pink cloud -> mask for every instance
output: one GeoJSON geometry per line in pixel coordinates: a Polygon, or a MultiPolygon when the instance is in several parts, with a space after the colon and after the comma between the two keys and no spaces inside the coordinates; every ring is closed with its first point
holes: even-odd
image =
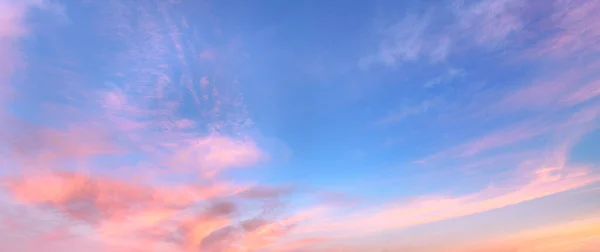
{"type": "Polygon", "coordinates": [[[563,70],[559,70],[558,74],[538,79],[530,84],[521,86],[503,98],[491,107],[492,110],[501,112],[521,110],[527,110],[531,111],[552,109],[553,110],[560,109],[580,104],[593,99],[599,95],[597,90],[599,81],[596,70],[600,65],[600,61],[595,60],[584,65],[577,65],[563,70]]]}
{"type": "Polygon", "coordinates": [[[529,85],[523,85],[505,97],[492,107],[499,111],[532,110],[555,110],[562,109],[583,103],[598,97],[598,76],[596,72],[600,64],[597,58],[591,57],[580,63],[573,62],[572,58],[580,58],[582,54],[593,55],[600,51],[596,41],[600,40],[600,26],[595,24],[599,23],[598,18],[600,11],[600,5],[595,1],[581,1],[559,0],[554,2],[554,13],[547,21],[551,26],[553,30],[547,38],[542,38],[540,42],[530,47],[529,59],[540,60],[557,64],[550,75],[544,73],[543,78],[539,78],[529,85]]]}
{"type": "Polygon", "coordinates": [[[424,165],[433,161],[449,157],[460,158],[472,157],[483,152],[503,147],[550,133],[556,131],[559,126],[559,122],[549,123],[545,120],[536,119],[527,121],[498,130],[491,132],[479,137],[443,151],[437,153],[420,160],[415,161],[416,164],[424,165]]]}
{"type": "Polygon", "coordinates": [[[241,192],[240,192],[239,196],[250,199],[261,199],[276,198],[288,194],[292,192],[293,188],[289,186],[281,186],[277,187],[271,186],[256,185],[249,188],[241,192]]]}
{"type": "Polygon", "coordinates": [[[572,88],[573,82],[577,82],[580,77],[577,73],[565,73],[557,78],[541,80],[541,81],[529,85],[525,85],[503,99],[497,106],[499,106],[503,109],[509,109],[513,110],[522,109],[530,109],[532,108],[537,109],[546,108],[554,104],[562,96],[572,88]]]}
{"type": "Polygon", "coordinates": [[[600,18],[598,15],[600,12],[600,5],[597,1],[589,0],[578,1],[564,0],[559,0],[554,2],[556,11],[552,17],[553,22],[559,31],[550,38],[544,41],[534,49],[536,55],[548,55],[556,57],[565,57],[574,54],[600,51],[600,46],[596,43],[600,38],[600,18]]]}
{"type": "Polygon", "coordinates": [[[125,149],[117,143],[109,131],[99,125],[70,125],[63,129],[46,128],[18,121],[13,119],[6,121],[8,129],[0,135],[0,140],[6,148],[4,154],[11,164],[5,169],[15,172],[38,170],[47,170],[56,169],[69,163],[85,162],[96,156],[105,155],[116,155],[125,153],[125,149]],[[86,141],[81,141],[81,139],[86,139],[86,141]]]}
{"type": "Polygon", "coordinates": [[[562,98],[560,102],[569,106],[580,104],[593,99],[600,96],[600,79],[596,79],[586,84],[582,85],[574,91],[570,93],[566,96],[562,98]]]}
{"type": "Polygon", "coordinates": [[[4,109],[3,107],[14,94],[13,87],[10,86],[9,82],[12,75],[18,68],[23,66],[25,64],[21,59],[20,49],[16,41],[26,35],[28,31],[23,24],[25,17],[27,6],[23,4],[19,4],[14,2],[8,2],[2,1],[0,4],[0,55],[3,55],[0,59],[0,117],[1,117],[4,109]]]}
{"type": "Polygon", "coordinates": [[[190,168],[203,171],[206,176],[212,176],[221,170],[227,168],[246,166],[251,166],[261,161],[266,157],[254,142],[250,139],[244,140],[238,140],[227,137],[215,135],[187,140],[175,149],[171,163],[175,166],[194,166],[190,168]]]}
{"type": "MultiPolygon", "coordinates": [[[[255,224],[253,228],[247,228],[248,222],[242,222],[237,214],[240,211],[247,211],[251,209],[240,209],[242,202],[226,200],[226,196],[241,191],[235,187],[219,189],[215,187],[209,188],[175,187],[132,181],[84,175],[79,173],[54,173],[36,174],[28,173],[26,176],[7,178],[4,184],[6,192],[10,192],[13,199],[29,208],[52,212],[57,211],[69,219],[61,220],[68,227],[74,226],[70,221],[84,221],[80,224],[91,230],[77,238],[73,229],[55,229],[42,234],[41,245],[56,242],[58,238],[70,237],[77,242],[83,239],[94,239],[110,247],[124,247],[140,249],[145,246],[163,251],[160,247],[169,248],[165,251],[175,251],[179,249],[196,249],[200,246],[214,248],[228,237],[218,235],[221,230],[228,227],[237,234],[225,247],[237,246],[248,249],[255,249],[273,244],[299,221],[305,218],[299,215],[292,216],[275,221],[272,216],[264,216],[260,225],[255,224]],[[174,235],[179,238],[171,240],[174,235]],[[182,232],[180,237],[177,232],[182,232]]],[[[46,222],[40,222],[35,226],[41,226],[46,222]]]]}
{"type": "Polygon", "coordinates": [[[25,13],[27,9],[27,5],[22,3],[10,2],[2,1],[4,2],[0,2],[0,39],[12,39],[21,37],[27,33],[27,28],[23,25],[25,13]]]}
{"type": "Polygon", "coordinates": [[[488,150],[504,146],[526,140],[549,132],[552,128],[541,126],[531,122],[528,122],[523,124],[518,125],[494,132],[493,132],[473,141],[467,143],[457,148],[457,156],[470,156],[488,150]]]}

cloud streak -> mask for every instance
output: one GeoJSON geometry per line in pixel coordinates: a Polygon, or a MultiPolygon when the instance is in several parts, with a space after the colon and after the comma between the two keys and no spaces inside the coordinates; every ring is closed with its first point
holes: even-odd
{"type": "Polygon", "coordinates": [[[424,59],[432,63],[444,63],[455,51],[460,50],[462,42],[492,50],[501,46],[513,36],[521,31],[524,25],[521,16],[520,10],[526,8],[526,2],[511,0],[484,0],[465,3],[465,1],[454,1],[451,8],[435,8],[421,15],[410,14],[393,24],[382,28],[381,39],[377,52],[359,59],[359,66],[366,70],[372,65],[382,64],[389,67],[418,61],[424,59]],[[449,16],[454,22],[446,23],[439,28],[439,20],[435,16],[444,17],[449,16]]]}

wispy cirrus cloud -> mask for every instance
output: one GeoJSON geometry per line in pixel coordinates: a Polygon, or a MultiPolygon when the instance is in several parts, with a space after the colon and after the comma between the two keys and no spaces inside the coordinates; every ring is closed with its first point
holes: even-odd
{"type": "Polygon", "coordinates": [[[499,109],[507,109],[511,110],[520,109],[563,109],[593,100],[598,96],[598,81],[599,77],[596,71],[600,65],[598,58],[598,48],[592,41],[596,41],[600,30],[595,24],[595,20],[600,12],[600,5],[592,1],[555,1],[553,6],[555,11],[548,21],[556,26],[556,31],[551,31],[550,35],[542,37],[538,42],[528,48],[530,59],[550,62],[560,68],[553,73],[543,74],[533,83],[519,87],[508,95],[497,105],[499,109]],[[588,55],[585,59],[581,58],[583,54],[588,55]],[[583,60],[575,62],[572,61],[578,58],[583,60]]]}
{"type": "Polygon", "coordinates": [[[486,0],[473,2],[455,1],[451,6],[437,6],[425,14],[419,15],[411,14],[391,25],[382,28],[381,37],[382,38],[377,51],[360,59],[359,66],[366,69],[373,65],[382,64],[388,66],[400,65],[405,62],[415,62],[425,60],[434,63],[444,62],[455,50],[460,50],[461,44],[465,43],[486,48],[495,48],[508,41],[510,37],[520,32],[523,27],[523,23],[520,11],[526,7],[526,3],[522,1],[506,0],[486,0]],[[440,23],[436,16],[452,19],[453,22],[440,23]]]}
{"type": "Polygon", "coordinates": [[[540,111],[546,109],[558,110],[565,109],[590,101],[596,98],[598,94],[598,83],[599,77],[595,70],[599,67],[599,63],[597,59],[580,65],[576,65],[560,71],[556,74],[551,74],[551,77],[547,76],[541,77],[530,84],[523,85],[514,90],[502,98],[499,102],[492,105],[492,109],[502,112],[521,111],[540,111]]]}
{"type": "Polygon", "coordinates": [[[456,79],[459,79],[465,77],[466,73],[461,69],[454,68],[450,68],[440,75],[425,82],[424,85],[425,88],[430,88],[450,82],[456,79]]]}
{"type": "MultiPolygon", "coordinates": [[[[534,52],[525,59],[520,56],[513,56],[521,60],[545,63],[533,75],[533,80],[508,89],[508,92],[494,96],[491,102],[487,99],[480,102],[477,116],[470,117],[470,121],[483,117],[499,120],[520,113],[529,113],[529,120],[513,121],[509,126],[494,132],[489,132],[480,138],[457,146],[440,154],[449,154],[462,157],[474,155],[481,152],[508,146],[517,143],[548,135],[559,134],[573,127],[581,127],[582,121],[571,117],[577,117],[582,114],[589,114],[588,121],[584,123],[588,127],[595,128],[597,124],[595,118],[597,107],[595,101],[597,94],[598,75],[596,70],[599,66],[595,47],[589,44],[579,46],[576,51],[560,46],[549,47],[544,46],[564,36],[573,36],[586,41],[592,41],[585,38],[573,35],[585,30],[588,34],[593,34],[594,26],[583,25],[591,20],[596,8],[595,4],[587,1],[581,2],[589,7],[584,10],[579,8],[574,1],[553,1],[552,11],[540,21],[533,22],[545,23],[555,25],[556,29],[548,34],[538,35],[536,43],[522,45],[526,52],[534,52]],[[582,52],[588,53],[589,57],[573,63],[573,58],[579,58],[582,52]]],[[[508,15],[512,13],[526,13],[513,8],[523,5],[529,7],[530,2],[518,3],[511,3],[512,1],[484,1],[477,3],[478,8],[491,9],[500,9],[491,13],[490,19],[495,20],[497,15],[508,15]]],[[[515,33],[519,29],[508,29],[515,33]]]]}
{"type": "Polygon", "coordinates": [[[382,41],[380,43],[377,52],[371,55],[366,56],[360,59],[359,66],[366,69],[375,64],[383,64],[387,66],[394,66],[406,62],[413,62],[427,57],[432,60],[437,61],[445,59],[451,46],[451,39],[444,40],[440,43],[431,41],[435,38],[429,37],[428,29],[431,22],[429,16],[409,15],[402,20],[388,27],[383,28],[381,32],[382,41]]]}
{"type": "Polygon", "coordinates": [[[492,46],[496,46],[504,41],[509,41],[509,37],[520,31],[524,27],[524,22],[520,16],[520,12],[526,7],[527,1],[503,0],[485,0],[483,1],[477,1],[470,4],[465,4],[465,1],[455,1],[453,8],[458,20],[458,24],[461,30],[469,35],[468,36],[478,44],[485,47],[492,46]]]}
{"type": "Polygon", "coordinates": [[[552,2],[555,10],[551,18],[550,22],[555,25],[556,30],[548,38],[543,40],[532,49],[533,55],[542,56],[565,57],[582,55],[582,53],[597,52],[600,48],[592,41],[597,41],[600,36],[600,27],[597,25],[598,21],[598,14],[600,11],[598,3],[594,1],[585,1],[560,0],[552,2]]]}

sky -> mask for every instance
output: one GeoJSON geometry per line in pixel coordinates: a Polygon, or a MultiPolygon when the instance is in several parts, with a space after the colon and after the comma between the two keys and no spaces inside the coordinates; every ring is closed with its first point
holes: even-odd
{"type": "Polygon", "coordinates": [[[502,252],[594,252],[600,247],[600,1],[589,0],[314,1],[104,0],[0,0],[0,251],[210,251],[297,251],[502,252]]]}

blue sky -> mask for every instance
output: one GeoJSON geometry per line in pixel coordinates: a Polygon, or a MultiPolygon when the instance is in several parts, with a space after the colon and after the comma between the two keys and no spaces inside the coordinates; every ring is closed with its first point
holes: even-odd
{"type": "MultiPolygon", "coordinates": [[[[42,247],[59,251],[78,251],[86,247],[101,251],[135,251],[141,248],[157,251],[452,251],[588,251],[599,243],[597,205],[599,173],[600,53],[600,5],[592,0],[519,1],[515,0],[426,1],[227,1],[151,0],[142,2],[81,0],[0,0],[0,121],[1,187],[3,227],[24,232],[33,227],[45,230],[19,237],[17,244],[0,245],[3,250],[38,251],[42,247]],[[76,242],[65,244],[64,237],[75,237],[76,242]],[[39,222],[52,217],[56,222],[39,222]]],[[[0,241],[17,238],[5,234],[0,241]]]]}

